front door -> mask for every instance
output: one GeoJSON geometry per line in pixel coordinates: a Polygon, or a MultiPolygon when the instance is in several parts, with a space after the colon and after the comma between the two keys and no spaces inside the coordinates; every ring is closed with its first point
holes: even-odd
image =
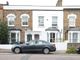
{"type": "Polygon", "coordinates": [[[50,42],[55,42],[55,33],[50,33],[50,42]]]}
{"type": "Polygon", "coordinates": [[[34,40],[39,40],[39,34],[35,34],[34,36],[34,40]]]}
{"type": "Polygon", "coordinates": [[[31,39],[32,41],[32,35],[31,34],[27,34],[27,41],[28,43],[31,39]]]}

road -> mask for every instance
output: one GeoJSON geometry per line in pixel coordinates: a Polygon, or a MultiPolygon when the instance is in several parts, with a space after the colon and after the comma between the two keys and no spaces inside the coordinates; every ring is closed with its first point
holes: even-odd
{"type": "Polygon", "coordinates": [[[42,54],[28,53],[20,54],[6,53],[0,53],[0,60],[80,60],[80,55],[78,54],[47,54],[49,55],[42,54]]]}

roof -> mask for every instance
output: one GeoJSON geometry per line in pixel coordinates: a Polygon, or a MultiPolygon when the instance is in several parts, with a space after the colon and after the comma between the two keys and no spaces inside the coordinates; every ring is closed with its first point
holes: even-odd
{"type": "Polygon", "coordinates": [[[50,27],[45,30],[47,31],[58,31],[60,30],[55,27],[50,27]]]}
{"type": "Polygon", "coordinates": [[[27,10],[25,9],[32,10],[63,10],[63,7],[59,7],[49,6],[41,6],[29,5],[10,5],[6,6],[3,6],[4,9],[9,9],[7,10],[12,9],[14,10],[15,9],[27,10]]]}

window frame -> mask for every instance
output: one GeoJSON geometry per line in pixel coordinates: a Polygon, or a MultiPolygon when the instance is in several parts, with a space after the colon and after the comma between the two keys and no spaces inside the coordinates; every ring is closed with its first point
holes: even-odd
{"type": "Polygon", "coordinates": [[[40,27],[44,27],[44,16],[38,16],[38,26],[40,27]],[[43,19],[40,19],[41,18],[43,19]]]}
{"type": "Polygon", "coordinates": [[[77,43],[78,41],[78,33],[74,32],[73,34],[72,32],[72,41],[73,43],[77,43]]]}
{"type": "Polygon", "coordinates": [[[8,26],[14,26],[15,26],[15,20],[16,16],[13,14],[9,14],[6,16],[7,18],[8,23],[7,21],[8,26]],[[14,20],[14,23],[11,25],[10,24],[11,18],[13,22],[14,20]]]}
{"type": "Polygon", "coordinates": [[[52,17],[52,27],[57,27],[58,25],[58,20],[57,22],[58,18],[57,16],[53,16],[52,17]],[[56,22],[54,22],[54,21],[53,17],[54,19],[56,17],[56,22]],[[56,26],[53,26],[54,23],[56,26]]]}
{"type": "Polygon", "coordinates": [[[69,22],[68,23],[69,27],[75,27],[76,25],[76,20],[77,16],[75,14],[71,14],[69,15],[68,16],[68,20],[69,22]],[[74,21],[71,21],[72,20],[74,21]]]}
{"type": "Polygon", "coordinates": [[[29,16],[28,14],[23,14],[20,16],[21,20],[21,26],[28,26],[28,22],[30,17],[29,16]],[[24,21],[24,17],[28,17],[26,19],[27,25],[24,25],[23,23],[24,21]]]}

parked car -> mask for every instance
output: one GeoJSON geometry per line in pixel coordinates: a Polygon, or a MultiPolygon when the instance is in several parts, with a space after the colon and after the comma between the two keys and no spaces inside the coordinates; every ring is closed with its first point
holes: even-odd
{"type": "Polygon", "coordinates": [[[80,48],[79,46],[76,50],[77,53],[80,54],[80,48]]]}
{"type": "Polygon", "coordinates": [[[12,51],[13,53],[17,53],[17,54],[22,52],[26,52],[30,51],[28,52],[33,51],[34,52],[35,51],[39,52],[37,51],[42,52],[45,54],[49,54],[47,53],[56,51],[56,49],[55,45],[53,45],[46,41],[40,40],[32,40],[29,42],[24,44],[18,45],[16,45],[12,47],[12,51]]]}

